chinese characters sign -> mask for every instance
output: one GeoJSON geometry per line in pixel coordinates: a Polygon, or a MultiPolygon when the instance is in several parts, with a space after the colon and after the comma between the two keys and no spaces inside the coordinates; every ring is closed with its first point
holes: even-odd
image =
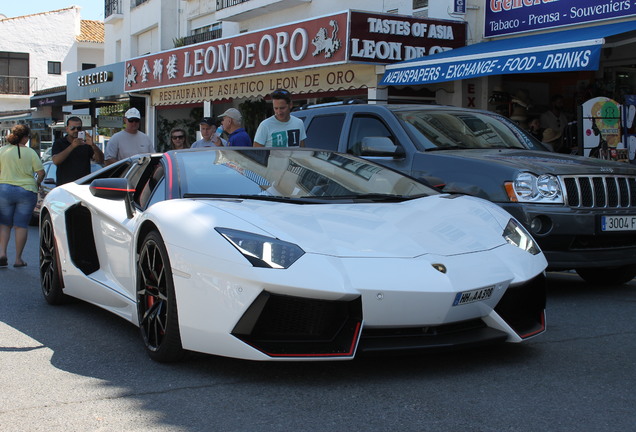
{"type": "Polygon", "coordinates": [[[223,39],[215,40],[126,61],[125,80],[125,91],[132,91],[225,78],[232,78],[281,70],[304,68],[332,63],[343,63],[346,58],[346,44],[347,12],[334,15],[223,39]]]}

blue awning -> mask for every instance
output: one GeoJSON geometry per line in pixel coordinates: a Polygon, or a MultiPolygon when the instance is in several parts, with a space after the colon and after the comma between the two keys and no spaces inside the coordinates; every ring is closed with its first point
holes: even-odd
{"type": "Polygon", "coordinates": [[[598,70],[601,49],[609,37],[636,31],[636,20],[626,22],[513,38],[479,43],[429,56],[388,65],[380,85],[391,85],[395,86],[428,84],[472,78],[489,75],[590,70],[598,70]]]}

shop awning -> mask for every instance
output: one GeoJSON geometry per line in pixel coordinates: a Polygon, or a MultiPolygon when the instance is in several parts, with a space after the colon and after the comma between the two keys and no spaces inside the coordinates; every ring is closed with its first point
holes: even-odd
{"type": "Polygon", "coordinates": [[[607,43],[614,43],[616,38],[625,41],[633,41],[625,38],[635,36],[627,33],[636,31],[636,20],[626,22],[562,31],[479,43],[429,56],[393,64],[387,65],[385,73],[380,84],[396,86],[429,84],[492,75],[590,70],[598,70],[601,48],[607,43]]]}

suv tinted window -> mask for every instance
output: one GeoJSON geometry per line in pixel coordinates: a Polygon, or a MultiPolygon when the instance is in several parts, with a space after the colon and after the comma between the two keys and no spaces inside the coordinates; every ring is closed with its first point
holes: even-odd
{"type": "Polygon", "coordinates": [[[394,143],[393,135],[384,123],[379,118],[371,116],[355,116],[352,121],[348,144],[347,152],[356,155],[361,155],[361,150],[364,139],[370,137],[387,137],[394,143]]]}
{"type": "Polygon", "coordinates": [[[314,148],[338,151],[338,146],[340,135],[345,118],[345,114],[333,114],[335,115],[314,116],[306,130],[307,137],[305,141],[305,147],[309,147],[314,148]]]}

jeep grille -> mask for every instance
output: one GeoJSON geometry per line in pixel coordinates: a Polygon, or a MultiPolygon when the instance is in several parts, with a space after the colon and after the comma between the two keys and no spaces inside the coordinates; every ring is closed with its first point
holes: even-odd
{"type": "Polygon", "coordinates": [[[636,177],[632,177],[612,175],[605,176],[562,176],[561,178],[565,187],[565,201],[567,206],[579,208],[628,208],[636,205],[636,177]]]}

